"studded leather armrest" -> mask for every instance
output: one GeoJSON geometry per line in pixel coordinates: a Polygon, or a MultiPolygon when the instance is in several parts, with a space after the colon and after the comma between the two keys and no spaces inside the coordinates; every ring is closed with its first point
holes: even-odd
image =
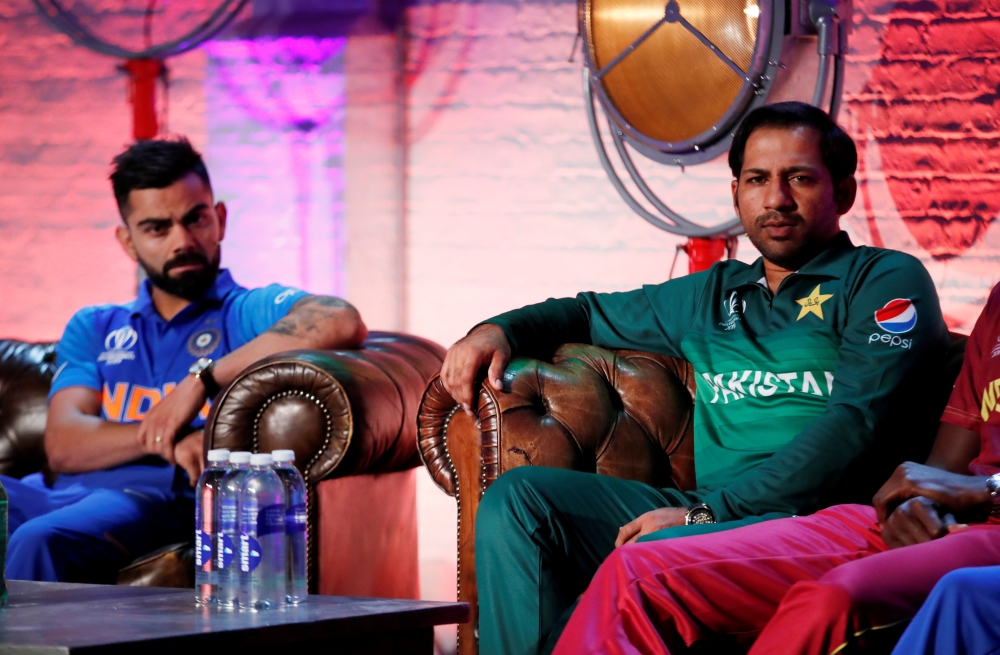
{"type": "Polygon", "coordinates": [[[204,449],[219,448],[257,452],[291,449],[307,483],[311,582],[315,590],[319,578],[317,545],[314,536],[323,531],[319,515],[337,510],[333,507],[320,508],[316,489],[320,482],[368,474],[388,474],[414,468],[420,463],[416,447],[416,412],[427,381],[440,370],[445,350],[433,342],[409,335],[375,332],[356,350],[286,352],[264,359],[244,371],[217,396],[206,424],[204,449]]]}
{"type": "Polygon", "coordinates": [[[473,622],[459,626],[459,654],[472,655],[476,652],[475,625],[478,611],[474,545],[475,517],[482,494],[502,473],[525,464],[600,473],[663,487],[694,488],[692,427],[694,386],[693,369],[686,361],[641,351],[611,351],[588,345],[568,344],[561,347],[550,362],[514,357],[504,376],[505,390],[498,392],[488,385],[478,386],[477,421],[463,413],[436,376],[427,387],[418,416],[419,452],[430,474],[442,490],[458,499],[459,600],[472,604],[473,622]]]}

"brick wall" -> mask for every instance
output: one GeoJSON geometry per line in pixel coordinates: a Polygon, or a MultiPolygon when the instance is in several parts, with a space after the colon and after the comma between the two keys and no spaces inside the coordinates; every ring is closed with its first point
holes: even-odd
{"type": "MultiPolygon", "coordinates": [[[[566,0],[475,2],[412,0],[408,11],[406,144],[394,139],[396,88],[386,70],[395,56],[392,38],[380,33],[353,42],[359,58],[342,64],[363,110],[344,115],[346,191],[343,289],[379,326],[401,327],[448,345],[484,317],[514,306],[585,289],[617,290],[666,279],[678,240],[647,225],[627,209],[607,181],[591,144],[584,115],[579,61],[567,62],[575,33],[575,3],[566,0]],[[405,150],[406,221],[402,221],[402,159],[405,150]],[[363,158],[352,169],[352,150],[363,158]]],[[[996,0],[890,2],[857,0],[842,121],[857,139],[861,154],[863,195],[843,223],[856,241],[906,250],[920,257],[934,277],[952,326],[968,329],[1000,273],[1000,234],[990,226],[1000,210],[1000,168],[997,162],[1000,68],[1000,2],[996,0]]],[[[72,46],[40,22],[28,0],[0,0],[0,291],[0,334],[56,338],[69,315],[82,304],[128,300],[134,290],[134,270],[110,237],[118,219],[105,181],[108,159],[129,139],[129,112],[115,62],[72,46]]],[[[172,60],[170,126],[206,149],[217,183],[248,216],[271,206],[248,201],[268,193],[245,186],[251,163],[263,181],[272,157],[288,162],[288,149],[275,151],[276,136],[235,109],[206,119],[206,106],[229,107],[210,58],[231,57],[222,45],[172,60]]],[[[727,169],[719,161],[681,171],[644,165],[655,185],[683,213],[706,223],[731,216],[727,169]]],[[[453,574],[454,504],[422,478],[419,498],[424,585],[431,597],[445,597],[453,574]]],[[[230,253],[282,265],[265,272],[276,279],[300,270],[301,261],[279,234],[230,232],[230,253]]],[[[281,188],[275,212],[295,199],[281,188]]],[[[756,256],[742,239],[740,258],[756,256]]],[[[320,170],[328,161],[310,150],[320,170]]]]}

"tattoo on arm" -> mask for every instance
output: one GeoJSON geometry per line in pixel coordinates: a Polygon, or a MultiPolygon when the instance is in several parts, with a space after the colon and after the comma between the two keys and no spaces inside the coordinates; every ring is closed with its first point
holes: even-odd
{"type": "Polygon", "coordinates": [[[290,336],[303,336],[319,331],[321,322],[334,318],[330,310],[353,308],[350,304],[339,298],[327,296],[318,296],[312,295],[301,298],[293,305],[287,315],[269,328],[267,332],[290,336]]]}

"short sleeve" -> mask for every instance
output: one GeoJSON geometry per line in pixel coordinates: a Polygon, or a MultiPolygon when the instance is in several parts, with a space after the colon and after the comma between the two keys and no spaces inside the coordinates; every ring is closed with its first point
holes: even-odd
{"type": "Polygon", "coordinates": [[[996,285],[975,325],[966,344],[962,367],[940,421],[978,432],[984,420],[981,415],[981,401],[976,390],[985,388],[985,383],[980,379],[982,367],[985,339],[990,339],[993,332],[992,327],[996,320],[995,314],[998,310],[997,296],[1000,291],[1000,285],[996,285]]]}
{"type": "Polygon", "coordinates": [[[233,302],[227,313],[227,330],[230,334],[230,340],[234,349],[254,339],[287,315],[294,304],[308,294],[302,290],[275,284],[247,291],[239,295],[233,302]]]}
{"type": "Polygon", "coordinates": [[[102,387],[102,381],[98,366],[98,359],[101,349],[101,339],[95,325],[95,308],[86,308],[76,313],[69,321],[57,346],[57,369],[50,388],[49,399],[57,392],[68,387],[81,386],[100,391],[102,387]]]}

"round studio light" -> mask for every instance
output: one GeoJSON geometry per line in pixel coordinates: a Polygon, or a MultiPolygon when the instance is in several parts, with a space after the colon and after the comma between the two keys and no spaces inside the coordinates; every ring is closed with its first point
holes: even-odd
{"type": "Polygon", "coordinates": [[[825,101],[832,68],[832,89],[828,111],[835,116],[841,92],[846,33],[840,26],[840,16],[849,16],[850,4],[836,0],[667,0],[584,0],[580,0],[579,17],[585,57],[584,83],[592,134],[603,164],[613,184],[631,208],[657,227],[693,238],[739,233],[742,229],[736,219],[720,226],[701,227],[675,213],[650,189],[637,170],[625,145],[655,162],[683,167],[708,161],[728,151],[735,128],[750,111],[766,103],[783,67],[782,58],[789,39],[814,38],[818,56],[813,105],[825,101]],[[596,104],[600,105],[607,118],[612,141],[633,184],[656,212],[652,214],[625,186],[608,157],[597,124],[596,104]]]}

